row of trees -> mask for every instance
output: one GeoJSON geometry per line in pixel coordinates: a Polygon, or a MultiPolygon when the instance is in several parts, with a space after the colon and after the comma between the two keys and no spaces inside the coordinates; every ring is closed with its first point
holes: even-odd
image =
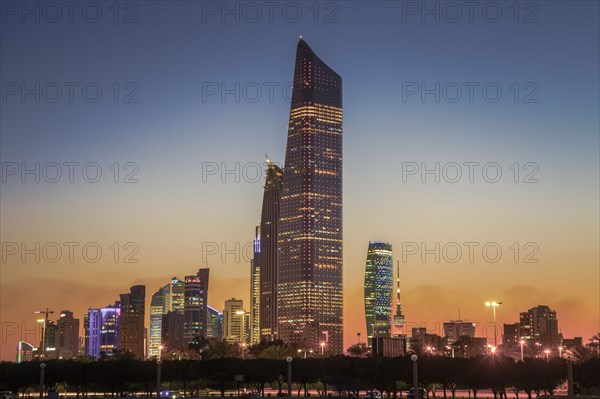
{"type": "MultiPolygon", "coordinates": [[[[422,356],[418,361],[420,385],[435,397],[435,387],[439,396],[454,398],[457,388],[470,389],[476,399],[478,390],[491,389],[496,397],[503,398],[508,391],[529,398],[542,393],[551,394],[567,378],[567,365],[564,359],[528,359],[524,362],[516,362],[512,359],[495,356],[468,358],[457,358],[422,356]]],[[[376,389],[395,398],[410,386],[412,379],[412,363],[409,357],[387,358],[364,358],[340,356],[318,359],[294,359],[292,363],[295,393],[307,396],[310,389],[317,389],[320,395],[351,393],[357,395],[361,391],[376,389]]],[[[285,360],[269,359],[256,359],[222,358],[209,360],[163,360],[161,366],[163,389],[181,389],[186,396],[199,396],[200,390],[209,389],[219,390],[223,396],[226,390],[238,388],[234,381],[236,375],[244,375],[244,386],[264,395],[266,386],[280,391],[286,391],[287,367],[285,360]]],[[[153,361],[142,361],[121,358],[104,361],[50,360],[46,362],[45,375],[45,391],[66,390],[77,393],[77,397],[85,397],[88,392],[103,392],[108,395],[121,395],[127,391],[145,392],[150,395],[155,390],[157,363],[153,361]]],[[[33,361],[19,364],[6,362],[0,363],[0,389],[21,393],[38,388],[41,363],[33,361]]],[[[593,358],[573,366],[574,378],[584,393],[600,389],[600,359],[593,358]]]]}

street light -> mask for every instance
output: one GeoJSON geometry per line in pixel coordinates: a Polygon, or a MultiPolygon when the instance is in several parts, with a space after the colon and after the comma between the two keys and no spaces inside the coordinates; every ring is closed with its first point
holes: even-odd
{"type": "Polygon", "coordinates": [[[324,356],[324,352],[325,342],[321,341],[323,342],[320,342],[321,350],[321,356],[324,356]]]}
{"type": "Polygon", "coordinates": [[[564,348],[562,347],[564,346],[560,346],[558,347],[559,351],[559,357],[562,358],[562,352],[564,348]]]}
{"type": "Polygon", "coordinates": [[[497,338],[496,319],[496,307],[500,306],[503,303],[501,302],[492,301],[488,301],[484,303],[486,307],[492,307],[493,311],[494,331],[494,347],[498,346],[497,345],[497,338]]]}
{"type": "Polygon", "coordinates": [[[419,399],[418,380],[418,375],[417,364],[418,356],[414,354],[410,357],[413,363],[413,384],[414,396],[413,394],[414,399],[419,399]]]}
{"type": "Polygon", "coordinates": [[[160,398],[160,394],[161,378],[161,367],[162,361],[163,360],[159,359],[157,361],[157,373],[156,382],[157,398],[160,398]]]}
{"type": "Polygon", "coordinates": [[[550,351],[549,349],[545,349],[547,350],[544,350],[544,352],[546,356],[546,359],[548,362],[549,358],[550,351]]]}
{"type": "Polygon", "coordinates": [[[451,355],[453,359],[455,356],[454,347],[452,346],[446,346],[446,349],[450,349],[451,351],[451,355]]]}
{"type": "Polygon", "coordinates": [[[522,338],[520,341],[520,347],[521,361],[524,361],[524,354],[523,347],[525,343],[525,342],[522,338]]]}
{"type": "Polygon", "coordinates": [[[40,367],[40,399],[43,399],[44,395],[45,388],[44,385],[44,377],[46,364],[42,362],[39,367],[40,367]]]}
{"type": "Polygon", "coordinates": [[[286,358],[287,366],[287,376],[288,396],[291,397],[292,395],[292,363],[293,359],[290,355],[286,358]]]}

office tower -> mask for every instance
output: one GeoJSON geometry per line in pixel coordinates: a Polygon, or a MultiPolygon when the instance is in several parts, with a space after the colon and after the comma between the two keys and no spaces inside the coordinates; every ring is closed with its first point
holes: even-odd
{"type": "Polygon", "coordinates": [[[88,313],[84,315],[84,334],[85,338],[84,345],[84,355],[94,359],[97,359],[100,355],[100,335],[102,327],[102,315],[100,309],[89,308],[88,313]]]}
{"type": "Polygon", "coordinates": [[[444,333],[448,343],[451,344],[457,341],[459,337],[464,336],[475,337],[476,328],[475,323],[465,320],[451,320],[451,321],[443,323],[444,333]]]}
{"type": "Polygon", "coordinates": [[[278,261],[279,257],[278,248],[278,238],[280,210],[280,202],[283,180],[283,171],[276,165],[267,160],[267,173],[264,187],[260,229],[260,260],[261,264],[260,283],[260,305],[259,318],[260,340],[273,341],[278,335],[277,303],[278,261]]]}
{"type": "Polygon", "coordinates": [[[283,171],[276,165],[267,160],[267,172],[263,195],[260,231],[261,240],[260,245],[261,272],[260,279],[260,311],[259,315],[260,325],[260,336],[261,340],[273,341],[277,336],[277,292],[278,270],[278,234],[280,211],[280,199],[282,191],[283,171]]]}
{"type": "Polygon", "coordinates": [[[46,319],[43,329],[42,339],[40,345],[41,351],[38,351],[38,355],[45,359],[57,359],[58,331],[57,324],[53,321],[46,319]]]}
{"type": "Polygon", "coordinates": [[[233,343],[240,343],[245,342],[245,329],[246,313],[243,307],[243,300],[233,298],[225,301],[225,308],[223,312],[224,330],[224,338],[226,342],[233,343]]]}
{"type": "Polygon", "coordinates": [[[559,332],[557,316],[555,311],[544,305],[539,305],[525,312],[520,313],[520,328],[521,338],[533,341],[540,344],[544,347],[552,347],[560,345],[562,338],[559,332]]]}
{"type": "Polygon", "coordinates": [[[171,280],[171,308],[168,310],[181,312],[183,314],[184,310],[185,296],[185,282],[174,277],[171,280]]]}
{"type": "Polygon", "coordinates": [[[518,322],[513,324],[504,324],[503,329],[503,345],[506,347],[513,347],[519,344],[521,339],[520,326],[518,322]]]}
{"type": "Polygon", "coordinates": [[[253,258],[251,260],[250,309],[250,316],[249,331],[250,329],[249,342],[252,345],[260,343],[260,275],[261,271],[260,256],[260,225],[255,227],[255,232],[253,258]]]}
{"type": "Polygon", "coordinates": [[[116,355],[121,348],[120,343],[120,337],[121,307],[120,302],[116,301],[114,305],[110,305],[100,309],[101,315],[101,323],[100,340],[99,353],[101,357],[103,355],[108,356],[116,355]]]}
{"type": "Polygon", "coordinates": [[[171,309],[171,284],[167,284],[161,288],[152,295],[150,307],[150,331],[149,336],[148,357],[158,357],[160,354],[161,339],[162,331],[162,316],[171,309]]]}
{"type": "Polygon", "coordinates": [[[120,294],[120,307],[121,309],[119,323],[119,351],[131,352],[136,359],[143,359],[145,356],[145,347],[144,343],[145,335],[145,286],[141,285],[135,285],[130,288],[130,293],[120,294]]]}
{"type": "Polygon", "coordinates": [[[300,39],[297,47],[285,161],[283,190],[281,197],[278,241],[280,250],[278,279],[277,310],[279,336],[287,342],[300,344],[319,352],[323,341],[328,352],[343,353],[342,274],[343,239],[342,230],[342,78],[316,55],[304,40],[300,39]]]}
{"type": "Polygon", "coordinates": [[[209,268],[201,268],[197,274],[185,277],[184,302],[184,316],[185,320],[184,333],[184,339],[187,344],[198,336],[207,337],[207,308],[209,280],[209,268]]]}
{"type": "Polygon", "coordinates": [[[79,356],[79,319],[75,319],[72,312],[68,310],[64,310],[60,313],[60,317],[57,323],[58,336],[57,339],[57,354],[59,358],[68,359],[79,356]]]}
{"type": "Polygon", "coordinates": [[[184,340],[184,315],[182,312],[174,311],[168,311],[161,316],[161,344],[165,350],[183,350],[187,348],[187,346],[184,340]]]}
{"type": "Polygon", "coordinates": [[[207,337],[210,338],[221,340],[223,339],[223,314],[219,312],[215,309],[209,306],[207,308],[208,315],[207,318],[208,322],[207,337]]]}
{"type": "Polygon", "coordinates": [[[366,261],[364,289],[364,300],[367,336],[369,344],[372,345],[372,341],[374,337],[390,337],[391,333],[391,310],[393,290],[393,264],[392,247],[389,243],[377,241],[369,242],[366,261]]]}

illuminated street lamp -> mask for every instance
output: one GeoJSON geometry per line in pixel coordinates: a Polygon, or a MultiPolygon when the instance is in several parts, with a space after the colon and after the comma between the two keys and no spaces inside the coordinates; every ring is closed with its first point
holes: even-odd
{"type": "Polygon", "coordinates": [[[454,347],[452,346],[446,346],[446,349],[450,349],[451,351],[451,355],[453,359],[455,356],[454,347]]]}
{"type": "Polygon", "coordinates": [[[325,342],[321,341],[323,342],[320,342],[321,350],[321,356],[324,356],[324,352],[325,342]]]}
{"type": "Polygon", "coordinates": [[[494,347],[498,346],[497,345],[497,338],[496,319],[496,307],[500,306],[503,303],[501,302],[492,301],[488,301],[484,303],[486,307],[492,307],[493,311],[494,331],[494,347]]]}
{"type": "Polygon", "coordinates": [[[546,359],[548,362],[549,358],[550,351],[549,349],[545,349],[547,350],[544,350],[544,352],[546,356],[546,359]]]}

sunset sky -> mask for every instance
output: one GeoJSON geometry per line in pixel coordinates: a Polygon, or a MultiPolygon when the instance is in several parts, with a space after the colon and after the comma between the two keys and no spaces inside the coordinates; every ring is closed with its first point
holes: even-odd
{"type": "MultiPolygon", "coordinates": [[[[498,323],[517,322],[519,312],[541,304],[555,308],[564,337],[582,336],[585,341],[600,330],[599,209],[599,3],[586,1],[533,2],[539,9],[522,9],[516,23],[509,2],[501,2],[502,17],[493,24],[476,9],[473,22],[426,19],[407,13],[406,3],[422,6],[424,2],[356,1],[319,3],[316,23],[313,2],[295,2],[303,14],[296,23],[282,17],[281,9],[275,9],[273,20],[253,21],[212,14],[206,3],[220,7],[222,2],[160,1],[133,2],[139,9],[123,10],[120,18],[135,10],[136,23],[115,23],[108,2],[102,2],[103,16],[98,23],[87,22],[76,12],[74,22],[28,22],[4,12],[0,30],[2,98],[0,114],[2,177],[0,196],[2,256],[0,282],[1,360],[14,360],[19,338],[38,343],[34,311],[48,307],[56,311],[71,309],[80,320],[87,308],[106,306],[135,284],[146,284],[147,299],[171,278],[194,274],[199,267],[210,267],[209,305],[221,310],[228,297],[242,298],[249,311],[249,251],[245,251],[260,217],[264,174],[255,179],[257,164],[264,168],[265,154],[283,166],[290,104],[288,99],[297,39],[301,34],[316,53],[344,78],[344,296],[345,348],[356,341],[357,331],[365,337],[363,282],[368,241],[389,241],[401,263],[402,302],[407,321],[441,333],[441,322],[460,317],[478,322],[478,336],[484,335],[493,315],[483,302],[494,299],[504,303],[498,310],[498,323]],[[403,254],[414,242],[432,249],[438,243],[449,250],[436,262],[433,255],[403,254]],[[402,175],[413,165],[432,169],[437,161],[448,174],[437,183],[433,175],[402,175]],[[10,254],[11,242],[34,249],[36,241],[49,250],[36,262],[33,255],[10,254]],[[36,103],[33,96],[6,95],[15,87],[35,88],[36,81],[47,90],[36,103]],[[37,161],[48,179],[9,174],[13,166],[33,168],[37,161]],[[96,163],[103,174],[97,183],[86,182],[81,173],[81,164],[96,163]],[[86,261],[81,248],[92,241],[103,250],[99,262],[86,261]],[[492,242],[503,251],[497,263],[485,259],[481,247],[492,242]],[[433,95],[407,95],[408,89],[422,86],[431,89],[440,84],[440,102],[433,95]],[[102,98],[92,103],[81,91],[85,85],[102,88],[102,98]],[[492,184],[496,168],[482,176],[482,165],[496,162],[503,176],[492,184]],[[51,242],[61,243],[63,254],[55,264],[46,260],[53,257],[51,242]],[[447,244],[455,242],[464,250],[456,264],[446,261],[456,255],[447,244]],[[52,184],[52,162],[62,165],[63,178],[52,184]],[[47,101],[54,94],[51,82],[57,82],[64,90],[58,102],[47,101]],[[71,184],[64,163],[79,162],[71,184]],[[452,184],[454,163],[462,165],[462,179],[452,184]],[[470,183],[466,163],[480,162],[470,183]],[[478,243],[471,263],[465,242],[478,243]],[[66,241],[79,243],[70,262],[66,241]],[[71,102],[64,82],[77,82],[71,102]],[[469,101],[466,82],[474,82],[474,101],[469,101]],[[502,95],[496,103],[488,100],[498,86],[502,95]],[[137,263],[124,262],[135,246],[137,263]],[[235,92],[238,83],[240,90],[221,99],[221,87],[235,92]],[[454,103],[456,85],[463,88],[462,97],[454,103]],[[537,22],[522,23],[526,15],[534,15],[537,22]],[[215,246],[221,249],[214,255],[206,253],[215,246]],[[217,174],[204,173],[217,164],[217,174]],[[262,97],[256,99],[256,87],[262,88],[262,97]],[[121,249],[115,258],[115,241],[121,249]],[[516,260],[514,242],[520,249],[516,260]]],[[[97,170],[88,168],[88,181],[97,170]]]]}

